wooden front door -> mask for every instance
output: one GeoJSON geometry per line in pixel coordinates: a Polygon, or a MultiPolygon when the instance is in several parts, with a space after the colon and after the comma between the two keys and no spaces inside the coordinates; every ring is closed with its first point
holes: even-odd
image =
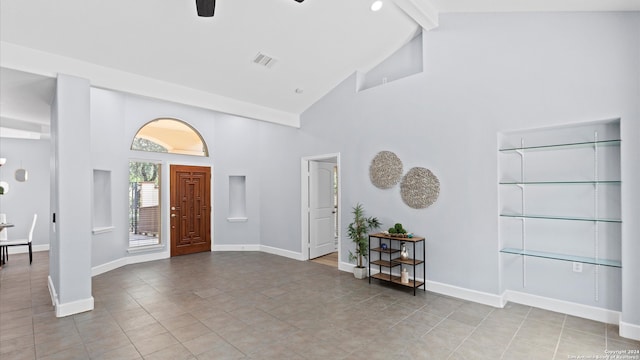
{"type": "Polygon", "coordinates": [[[211,169],[207,167],[170,165],[171,179],[171,192],[170,197],[171,209],[170,213],[171,231],[171,256],[184,255],[198,252],[211,251],[211,228],[210,224],[211,204],[210,189],[211,169]]]}

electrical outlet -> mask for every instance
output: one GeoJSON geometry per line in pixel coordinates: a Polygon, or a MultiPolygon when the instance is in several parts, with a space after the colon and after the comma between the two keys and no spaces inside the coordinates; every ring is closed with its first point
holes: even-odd
{"type": "Polygon", "coordinates": [[[582,265],[584,264],[577,262],[573,262],[573,271],[576,272],[582,272],[583,267],[582,265]]]}

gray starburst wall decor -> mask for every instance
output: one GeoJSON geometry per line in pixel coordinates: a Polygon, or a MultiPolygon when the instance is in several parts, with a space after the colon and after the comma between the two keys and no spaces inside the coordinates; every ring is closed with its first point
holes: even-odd
{"type": "Polygon", "coordinates": [[[401,179],[403,170],[403,166],[402,162],[395,153],[388,151],[381,151],[376,155],[372,161],[369,169],[370,179],[375,186],[381,189],[389,189],[396,185],[401,179]]]}
{"type": "Polygon", "coordinates": [[[409,206],[416,209],[426,208],[434,203],[438,198],[440,190],[440,183],[437,177],[428,169],[420,167],[414,167],[408,171],[406,175],[404,176],[400,185],[401,189],[401,196],[404,202],[409,206]]]}

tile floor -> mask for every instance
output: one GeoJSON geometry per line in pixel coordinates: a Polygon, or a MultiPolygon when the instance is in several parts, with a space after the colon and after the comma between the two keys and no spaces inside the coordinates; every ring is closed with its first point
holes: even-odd
{"type": "Polygon", "coordinates": [[[35,253],[34,263],[30,268],[26,255],[12,255],[8,264],[0,272],[0,360],[34,359],[340,359],[539,359],[604,358],[605,350],[629,350],[627,359],[640,359],[633,351],[640,349],[640,343],[618,337],[617,327],[522,305],[508,304],[503,310],[427,292],[420,292],[414,297],[408,290],[354,279],[352,275],[321,264],[302,262],[263,253],[247,252],[205,253],[127,266],[92,278],[96,310],[63,318],[55,318],[47,287],[48,253],[35,253]]]}

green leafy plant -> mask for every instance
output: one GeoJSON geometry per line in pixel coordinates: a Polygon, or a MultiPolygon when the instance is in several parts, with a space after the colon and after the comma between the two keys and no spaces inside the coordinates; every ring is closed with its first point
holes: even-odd
{"type": "Polygon", "coordinates": [[[363,206],[358,203],[353,209],[352,213],[353,215],[353,222],[348,225],[348,235],[355,244],[356,246],[355,253],[349,250],[349,260],[352,261],[357,260],[357,267],[362,268],[363,266],[363,258],[366,258],[368,253],[368,233],[380,227],[382,223],[375,217],[365,217],[363,206]]]}
{"type": "MultiPolygon", "coordinates": [[[[406,234],[407,232],[403,227],[401,223],[396,223],[394,227],[395,233],[400,234],[406,234]]],[[[390,231],[389,231],[390,233],[392,232],[390,231]]]]}

